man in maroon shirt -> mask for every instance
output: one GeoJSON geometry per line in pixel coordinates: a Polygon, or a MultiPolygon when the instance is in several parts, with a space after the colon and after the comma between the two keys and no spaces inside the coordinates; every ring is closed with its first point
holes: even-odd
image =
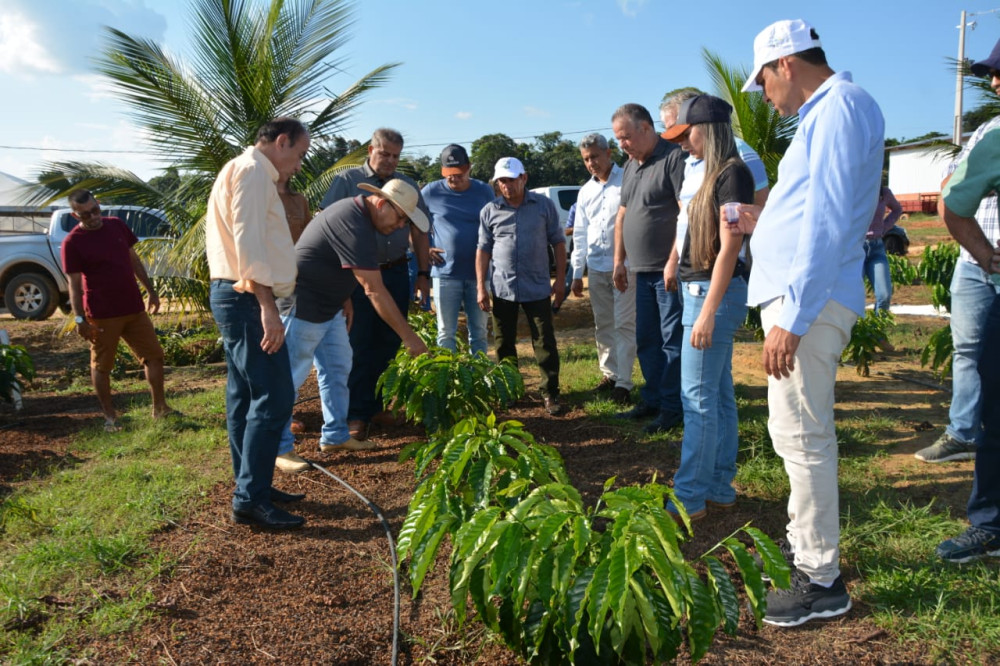
{"type": "Polygon", "coordinates": [[[109,432],[120,430],[111,394],[110,378],[119,339],[123,339],[143,365],[151,389],[154,419],[163,417],[171,411],[165,400],[163,381],[163,353],[136,281],[141,282],[148,295],[148,312],[155,314],[160,309],[158,296],[140,259],[132,247],[139,240],[119,218],[100,216],[100,204],[89,191],[80,189],[70,193],[69,200],[73,215],[80,223],[66,238],[61,247],[63,269],[69,280],[70,298],[78,333],[91,343],[91,376],[105,419],[105,430],[109,432]]]}

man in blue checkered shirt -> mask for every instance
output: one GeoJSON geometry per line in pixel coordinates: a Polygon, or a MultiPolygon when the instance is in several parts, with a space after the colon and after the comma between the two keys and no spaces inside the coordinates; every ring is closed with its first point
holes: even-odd
{"type": "MultiPolygon", "coordinates": [[[[1000,286],[993,284],[968,251],[963,247],[951,281],[951,329],[954,348],[952,370],[952,397],[947,428],[934,444],[917,452],[914,457],[927,463],[975,459],[976,447],[982,440],[982,406],[981,386],[977,365],[985,338],[984,331],[988,312],[994,298],[1000,291],[1000,286]]],[[[1000,237],[997,194],[993,194],[982,199],[974,217],[990,243],[995,247],[1000,237]]],[[[989,57],[972,65],[971,70],[974,75],[988,77],[995,92],[1000,96],[1000,40],[989,57]]],[[[972,149],[986,134],[1000,128],[1000,115],[978,127],[958,157],[950,166],[949,173],[965,160],[972,149]]]]}

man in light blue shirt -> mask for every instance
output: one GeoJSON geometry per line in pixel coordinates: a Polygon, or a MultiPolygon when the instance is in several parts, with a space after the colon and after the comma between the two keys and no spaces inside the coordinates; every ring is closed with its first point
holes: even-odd
{"type": "Polygon", "coordinates": [[[787,536],[794,560],[791,589],[769,591],[765,623],[793,627],[815,618],[831,617],[848,612],[852,604],[839,569],[838,449],[834,423],[834,385],[840,356],[849,340],[853,324],[865,308],[865,291],[862,278],[863,242],[873,214],[881,176],[884,142],[884,121],[878,105],[864,90],[852,83],[849,72],[835,73],[828,65],[816,31],[802,20],[777,21],[759,34],[754,42],[754,68],[743,91],[762,91],[765,99],[782,115],[798,114],[798,129],[779,166],[777,181],[763,210],[744,205],[742,232],[755,231],[750,245],[755,262],[748,289],[749,304],[760,305],[765,334],[763,364],[768,376],[769,429],[775,450],[783,459],[790,483],[787,536]]]}
{"type": "Polygon", "coordinates": [[[433,265],[431,272],[437,313],[438,330],[437,345],[456,352],[456,335],[459,311],[465,310],[470,349],[472,354],[487,352],[487,325],[485,313],[477,305],[475,262],[480,210],[495,197],[489,184],[470,178],[471,164],[464,147],[450,143],[441,153],[442,179],[428,184],[422,189],[421,194],[432,216],[433,226],[431,257],[433,265]]]}
{"type": "Polygon", "coordinates": [[[598,393],[607,390],[614,402],[624,405],[631,401],[632,372],[636,356],[636,325],[635,278],[630,275],[625,292],[616,290],[613,280],[615,219],[619,208],[623,169],[612,161],[608,141],[602,134],[586,135],[579,144],[582,159],[592,176],[582,187],[578,196],[573,234],[572,275],[571,292],[578,297],[582,297],[584,268],[588,270],[589,280],[588,289],[594,318],[599,367],[603,376],[595,389],[598,393]]]}

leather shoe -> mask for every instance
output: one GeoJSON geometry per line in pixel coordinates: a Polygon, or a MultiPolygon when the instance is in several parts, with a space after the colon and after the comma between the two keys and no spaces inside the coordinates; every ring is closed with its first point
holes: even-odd
{"type": "Polygon", "coordinates": [[[311,469],[309,462],[302,458],[293,451],[288,453],[276,456],[275,467],[282,472],[290,474],[297,474],[311,469]]]}
{"type": "Polygon", "coordinates": [[[615,403],[624,406],[631,404],[631,395],[630,390],[624,387],[618,386],[613,388],[610,395],[610,400],[615,403]]]}
{"type": "Polygon", "coordinates": [[[348,440],[339,444],[332,444],[320,441],[319,448],[320,452],[345,451],[365,451],[374,449],[378,446],[374,442],[368,441],[360,441],[351,436],[348,440]]]}
{"type": "Polygon", "coordinates": [[[656,407],[642,401],[640,401],[634,405],[632,409],[615,414],[617,418],[628,419],[639,419],[656,415],[659,411],[656,407]]]}
{"type": "Polygon", "coordinates": [[[559,415],[562,411],[562,407],[558,400],[558,398],[553,396],[546,396],[544,399],[544,406],[547,413],[552,416],[559,415]]]}
{"type": "Polygon", "coordinates": [[[364,441],[367,437],[368,427],[368,423],[363,420],[349,420],[348,423],[349,436],[358,441],[364,441]]]}
{"type": "Polygon", "coordinates": [[[307,496],[303,493],[287,493],[271,486],[270,491],[270,498],[272,502],[289,503],[296,502],[302,500],[307,496]]]}
{"type": "Polygon", "coordinates": [[[607,376],[603,376],[602,378],[593,390],[596,393],[610,392],[615,386],[615,380],[607,376]]]}
{"type": "Polygon", "coordinates": [[[269,504],[258,504],[248,509],[233,509],[231,518],[235,523],[249,525],[276,530],[283,530],[301,527],[306,522],[304,517],[294,515],[282,509],[269,504]]]}
{"type": "Polygon", "coordinates": [[[644,433],[650,435],[656,434],[667,431],[674,427],[683,423],[683,415],[672,412],[661,412],[659,416],[644,428],[644,433]]]}

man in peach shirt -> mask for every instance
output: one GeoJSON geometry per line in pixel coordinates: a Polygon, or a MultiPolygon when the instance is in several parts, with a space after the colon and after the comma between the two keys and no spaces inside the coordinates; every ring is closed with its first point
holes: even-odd
{"type": "Polygon", "coordinates": [[[274,506],[273,502],[292,502],[305,496],[284,493],[271,487],[278,444],[283,427],[291,416],[294,397],[289,358],[275,298],[290,295],[295,287],[296,263],[294,247],[276,185],[280,173],[297,171],[311,142],[307,128],[296,119],[278,117],[259,128],[256,143],[224,166],[212,188],[206,216],[206,249],[211,279],[210,306],[223,340],[228,372],[226,400],[228,434],[236,485],[233,495],[232,518],[235,522],[276,529],[300,527],[305,520],[274,506]]]}

